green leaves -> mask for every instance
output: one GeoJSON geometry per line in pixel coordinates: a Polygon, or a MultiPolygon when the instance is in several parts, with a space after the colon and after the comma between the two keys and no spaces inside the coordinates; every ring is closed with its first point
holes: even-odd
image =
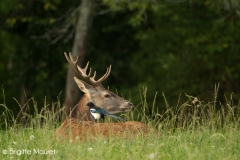
{"type": "Polygon", "coordinates": [[[53,10],[53,11],[57,9],[57,6],[49,2],[48,2],[44,4],[44,10],[48,11],[53,10]]]}
{"type": "Polygon", "coordinates": [[[155,6],[154,2],[151,0],[132,1],[123,0],[117,1],[108,0],[104,0],[104,4],[108,5],[111,10],[115,12],[124,11],[128,10],[131,14],[129,17],[128,23],[133,26],[135,27],[140,26],[144,21],[145,23],[147,16],[146,18],[146,13],[148,9],[153,8],[155,8],[151,6],[155,6]]]}
{"type": "MultiPolygon", "coordinates": [[[[139,1],[117,0],[105,0],[97,3],[96,14],[90,36],[87,54],[85,60],[90,61],[93,69],[97,71],[97,76],[105,72],[106,66],[112,64],[112,73],[104,85],[115,91],[115,87],[126,96],[131,92],[131,100],[137,105],[139,101],[138,91],[144,86],[148,87],[148,99],[152,100],[156,91],[163,92],[171,101],[170,106],[176,104],[177,98],[180,93],[187,93],[195,96],[199,95],[204,100],[210,100],[215,82],[220,82],[219,96],[233,92],[239,97],[240,65],[240,51],[239,38],[240,32],[239,5],[237,1],[226,1],[212,0],[175,2],[177,1],[161,1],[145,0],[139,1]]],[[[62,52],[71,51],[72,43],[77,16],[79,1],[46,0],[42,1],[18,0],[0,0],[0,16],[2,23],[0,30],[0,48],[2,48],[0,58],[1,83],[5,86],[7,102],[11,102],[13,96],[18,98],[20,85],[26,83],[31,95],[39,99],[46,95],[55,98],[60,91],[64,90],[65,80],[66,62],[62,52]],[[64,39],[66,43],[59,41],[60,38],[64,39]],[[54,43],[49,42],[54,39],[54,43]],[[47,30],[49,34],[45,34],[47,30]]],[[[164,108],[163,99],[157,97],[155,105],[164,108]]],[[[13,102],[10,106],[15,106],[13,102]]]]}

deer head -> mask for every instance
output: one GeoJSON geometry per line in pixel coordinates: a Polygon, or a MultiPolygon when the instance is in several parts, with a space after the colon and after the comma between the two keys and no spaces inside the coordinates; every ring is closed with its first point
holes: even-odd
{"type": "Polygon", "coordinates": [[[110,66],[107,70],[105,74],[98,80],[95,80],[96,72],[96,70],[91,78],[91,67],[88,74],[87,75],[87,71],[89,63],[88,62],[85,68],[81,68],[77,65],[78,61],[78,56],[75,61],[71,54],[70,52],[68,57],[67,53],[64,53],[67,60],[71,65],[82,80],[81,80],[76,77],[74,77],[74,79],[78,86],[80,90],[84,92],[85,93],[84,95],[77,105],[75,106],[70,115],[70,118],[77,118],[83,120],[89,120],[94,121],[94,119],[91,114],[90,115],[89,108],[85,105],[89,102],[92,102],[98,106],[102,108],[111,114],[113,114],[130,111],[133,106],[134,105],[130,102],[124,99],[104,88],[101,83],[108,77],[111,71],[111,64],[110,66]]]}

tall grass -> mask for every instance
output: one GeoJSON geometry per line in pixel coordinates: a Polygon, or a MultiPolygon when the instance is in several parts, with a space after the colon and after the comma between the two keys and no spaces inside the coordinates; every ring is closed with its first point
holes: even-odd
{"type": "MultiPolygon", "coordinates": [[[[240,108],[239,104],[235,105],[232,100],[232,97],[226,98],[224,103],[219,103],[217,100],[218,85],[216,85],[214,92],[214,101],[210,102],[202,102],[199,97],[195,97],[185,94],[188,100],[180,105],[180,97],[177,106],[170,106],[164,94],[162,93],[166,108],[163,112],[159,113],[155,101],[157,96],[157,92],[151,103],[147,103],[147,87],[140,92],[140,102],[133,111],[122,115],[126,120],[135,120],[140,121],[156,129],[161,134],[157,139],[155,135],[150,135],[146,138],[140,137],[133,137],[127,140],[118,138],[110,137],[108,140],[101,137],[93,143],[92,141],[86,142],[73,142],[69,140],[58,142],[54,137],[54,133],[56,129],[61,123],[61,119],[63,110],[59,101],[50,105],[46,104],[39,110],[36,102],[33,98],[29,99],[25,107],[30,107],[34,108],[34,114],[26,113],[19,113],[16,118],[10,109],[4,103],[0,105],[5,111],[0,116],[1,129],[0,132],[0,159],[85,159],[89,160],[94,159],[240,159],[240,137],[239,120],[240,108]],[[25,123],[24,126],[19,123],[19,115],[23,117],[20,121],[25,123]]],[[[109,118],[105,121],[111,121],[109,118]]]]}
{"type": "Polygon", "coordinates": [[[179,105],[180,97],[176,106],[170,106],[163,92],[162,96],[164,100],[166,109],[160,114],[156,105],[155,107],[155,101],[157,94],[157,92],[154,98],[152,106],[149,107],[146,98],[147,92],[147,88],[143,88],[143,90],[140,94],[141,99],[141,103],[136,108],[133,112],[128,113],[129,120],[134,117],[138,117],[136,119],[150,125],[152,125],[162,130],[167,130],[169,131],[179,129],[183,131],[189,130],[193,131],[194,130],[200,130],[203,128],[208,128],[212,130],[224,129],[224,127],[232,126],[238,128],[240,120],[240,107],[239,102],[237,105],[233,103],[232,94],[229,99],[225,96],[225,103],[223,104],[217,100],[218,85],[216,85],[214,91],[214,101],[205,103],[199,99],[201,98],[191,96],[186,94],[185,95],[189,101],[184,102],[183,104],[179,105]]]}

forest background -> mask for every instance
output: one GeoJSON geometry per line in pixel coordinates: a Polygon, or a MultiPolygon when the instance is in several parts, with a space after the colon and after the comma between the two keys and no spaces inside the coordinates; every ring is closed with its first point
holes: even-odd
{"type": "MultiPolygon", "coordinates": [[[[92,22],[89,28],[87,42],[80,66],[84,67],[88,60],[93,70],[97,70],[97,78],[104,74],[108,66],[112,64],[112,72],[103,85],[113,91],[132,101],[137,107],[140,102],[143,87],[147,87],[147,98],[150,107],[156,95],[155,106],[159,111],[166,108],[162,92],[166,97],[170,106],[176,106],[180,96],[183,103],[186,94],[198,97],[202,102],[214,101],[214,86],[219,83],[218,100],[223,103],[225,98],[231,97],[235,103],[239,103],[240,89],[240,2],[236,0],[141,0],[137,1],[125,0],[91,0],[94,4],[92,22]]],[[[59,99],[63,104],[65,99],[68,64],[64,56],[64,52],[72,52],[73,44],[76,33],[79,15],[81,11],[81,6],[86,0],[79,1],[45,0],[34,1],[30,0],[0,0],[0,17],[1,21],[0,32],[0,82],[2,90],[0,94],[0,103],[5,103],[16,115],[32,96],[40,107],[55,102],[59,99]]],[[[4,109],[4,108],[0,108],[0,115],[4,109]]],[[[79,100],[82,94],[78,94],[79,100]]]]}

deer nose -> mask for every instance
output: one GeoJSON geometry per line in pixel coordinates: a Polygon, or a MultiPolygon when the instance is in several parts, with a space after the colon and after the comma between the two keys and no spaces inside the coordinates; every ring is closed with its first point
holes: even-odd
{"type": "Polygon", "coordinates": [[[133,106],[133,103],[129,102],[128,103],[129,106],[133,106]]]}

